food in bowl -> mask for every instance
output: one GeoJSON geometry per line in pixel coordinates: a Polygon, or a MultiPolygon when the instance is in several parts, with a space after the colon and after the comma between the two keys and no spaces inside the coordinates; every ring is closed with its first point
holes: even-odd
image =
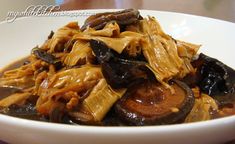
{"type": "Polygon", "coordinates": [[[218,60],[198,52],[200,45],[190,43],[175,39],[164,32],[156,19],[152,17],[143,18],[137,10],[130,9],[121,11],[101,13],[88,17],[81,29],[76,22],[72,22],[59,29],[55,32],[51,32],[48,38],[42,46],[37,46],[32,49],[30,56],[23,60],[15,63],[18,68],[5,69],[0,79],[0,87],[6,94],[2,94],[0,102],[1,109],[1,113],[18,117],[36,120],[61,123],[91,125],[112,125],[116,126],[131,125],[143,126],[148,125],[159,125],[203,121],[235,114],[235,95],[234,91],[235,77],[235,71],[218,60]]]}

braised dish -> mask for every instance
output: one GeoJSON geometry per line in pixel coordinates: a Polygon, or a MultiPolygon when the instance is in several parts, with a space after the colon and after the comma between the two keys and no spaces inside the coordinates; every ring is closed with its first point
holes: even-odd
{"type": "Polygon", "coordinates": [[[13,67],[4,69],[0,79],[0,89],[1,93],[0,108],[1,113],[12,116],[35,120],[70,124],[112,126],[134,125],[136,126],[174,124],[203,121],[233,115],[235,114],[235,95],[234,91],[235,77],[235,71],[231,68],[218,60],[198,52],[201,45],[190,43],[175,39],[164,32],[156,19],[152,17],[143,18],[140,14],[138,10],[128,9],[122,11],[101,13],[88,17],[83,26],[80,27],[76,22],[71,22],[59,29],[55,32],[51,32],[44,44],[33,48],[29,57],[15,63],[13,67]]]}

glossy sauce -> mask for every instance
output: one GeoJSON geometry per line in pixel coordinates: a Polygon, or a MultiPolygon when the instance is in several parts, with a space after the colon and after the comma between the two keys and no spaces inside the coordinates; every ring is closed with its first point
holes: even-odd
{"type": "MultiPolygon", "coordinates": [[[[24,57],[26,58],[23,58],[6,66],[2,69],[0,69],[0,77],[2,77],[4,72],[10,70],[17,68],[21,66],[22,66],[26,61],[27,63],[28,57],[24,57]]],[[[16,89],[12,89],[1,87],[0,88],[0,100],[6,97],[11,94],[18,92],[20,91],[16,89]]]]}

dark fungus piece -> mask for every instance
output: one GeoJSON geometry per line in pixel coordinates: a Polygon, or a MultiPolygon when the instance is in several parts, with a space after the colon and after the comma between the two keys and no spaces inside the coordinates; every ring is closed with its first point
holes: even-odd
{"type": "Polygon", "coordinates": [[[195,77],[196,75],[197,82],[196,84],[200,87],[201,91],[211,96],[215,99],[216,99],[220,107],[221,107],[234,103],[235,99],[235,71],[231,68],[218,60],[205,55],[201,53],[198,59],[192,62],[193,66],[198,69],[197,70],[195,77]]]}
{"type": "Polygon", "coordinates": [[[159,83],[155,81],[147,81],[131,86],[125,94],[115,105],[115,109],[118,116],[125,122],[130,125],[144,126],[145,125],[153,125],[172,124],[184,119],[191,110],[194,104],[194,97],[193,93],[189,87],[184,83],[177,80],[171,81],[171,86],[175,92],[173,93],[168,89],[159,83]]]}
{"type": "Polygon", "coordinates": [[[84,24],[81,28],[82,31],[86,29],[88,26],[95,29],[101,29],[108,23],[112,21],[116,21],[119,26],[123,26],[132,24],[137,23],[138,20],[142,18],[138,10],[130,9],[114,12],[99,13],[91,16],[87,18],[84,24]]]}
{"type": "Polygon", "coordinates": [[[60,60],[59,60],[54,56],[52,54],[48,53],[44,50],[37,47],[32,49],[32,54],[34,54],[37,58],[42,60],[50,64],[52,64],[58,69],[60,68],[62,64],[60,60]]]}
{"type": "Polygon", "coordinates": [[[115,88],[119,88],[126,87],[133,82],[139,79],[143,79],[147,78],[147,67],[146,69],[145,65],[139,64],[137,64],[134,62],[126,60],[122,61],[117,59],[118,60],[112,60],[107,63],[106,62],[101,64],[102,66],[102,72],[107,82],[111,87],[115,88]]]}
{"type": "Polygon", "coordinates": [[[198,81],[197,83],[202,91],[203,92],[211,96],[223,95],[229,93],[233,91],[235,83],[235,71],[231,68],[224,64],[218,60],[205,55],[201,53],[199,56],[199,58],[193,62],[193,65],[196,69],[197,67],[197,73],[198,81]]]}
{"type": "Polygon", "coordinates": [[[51,39],[53,37],[54,33],[52,30],[48,36],[48,39],[51,39]]]}
{"type": "Polygon", "coordinates": [[[119,58],[119,54],[116,53],[116,52],[109,48],[103,42],[94,40],[90,40],[90,45],[98,60],[101,65],[102,72],[108,84],[113,88],[119,88],[126,87],[131,83],[136,80],[141,79],[145,79],[149,75],[151,75],[151,73],[145,65],[145,62],[139,61],[130,60],[119,58]]]}
{"type": "Polygon", "coordinates": [[[96,56],[99,63],[102,63],[107,62],[114,58],[115,57],[114,54],[117,55],[119,54],[117,54],[104,43],[100,41],[95,40],[91,39],[93,40],[90,40],[90,44],[91,48],[96,56]]]}

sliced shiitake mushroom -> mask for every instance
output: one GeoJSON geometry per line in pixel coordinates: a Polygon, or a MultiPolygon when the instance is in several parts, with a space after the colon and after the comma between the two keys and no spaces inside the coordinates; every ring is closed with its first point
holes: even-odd
{"type": "Polygon", "coordinates": [[[81,28],[82,31],[89,27],[96,29],[101,29],[108,23],[112,21],[118,22],[119,26],[124,26],[136,23],[138,22],[138,20],[142,18],[138,10],[130,9],[120,11],[114,12],[99,13],[95,15],[93,15],[88,18],[87,19],[84,24],[81,28]]]}
{"type": "Polygon", "coordinates": [[[184,119],[191,110],[193,106],[194,102],[194,97],[193,93],[189,87],[184,83],[177,80],[173,80],[170,84],[174,91],[174,93],[170,92],[172,91],[159,83],[154,81],[145,81],[140,84],[136,84],[130,88],[122,98],[116,103],[115,108],[116,112],[123,121],[130,125],[138,125],[142,126],[143,125],[172,124],[184,119]]]}

